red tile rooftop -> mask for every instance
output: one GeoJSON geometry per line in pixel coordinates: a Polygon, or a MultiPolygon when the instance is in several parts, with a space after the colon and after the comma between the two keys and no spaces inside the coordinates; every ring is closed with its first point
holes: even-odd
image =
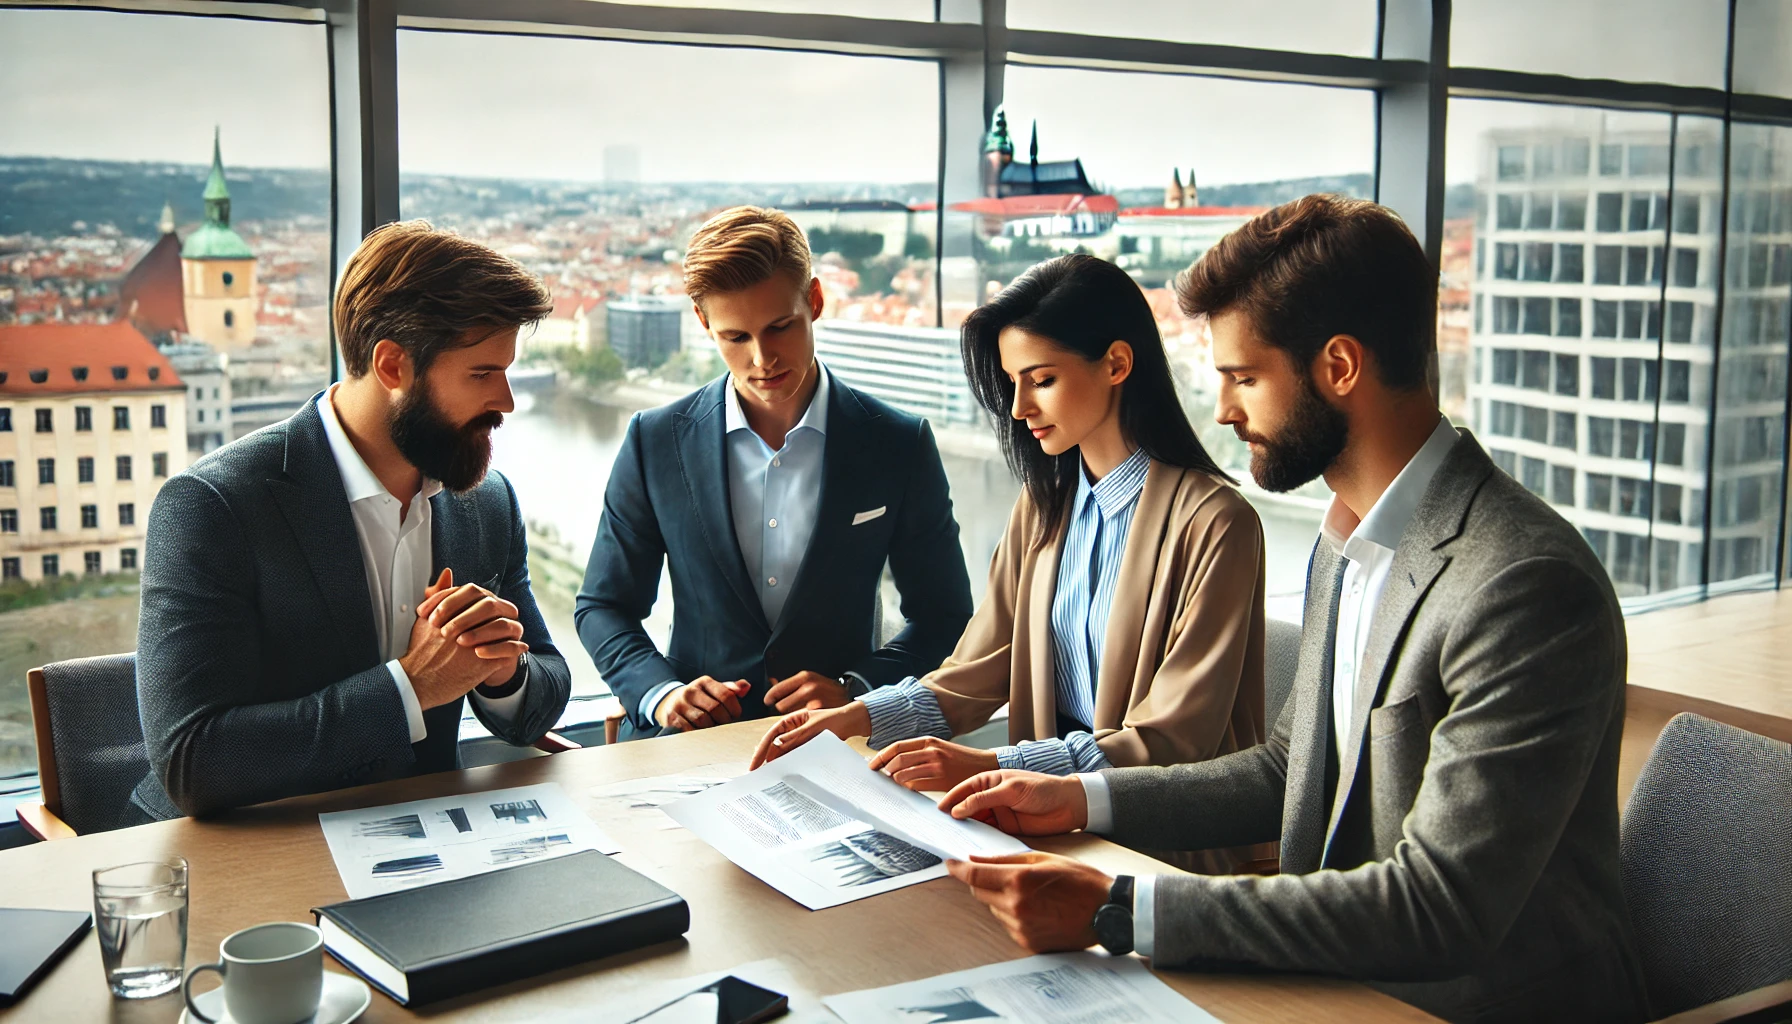
{"type": "Polygon", "coordinates": [[[127,321],[104,324],[47,324],[23,326],[0,326],[0,397],[17,398],[83,393],[181,390],[185,387],[169,360],[127,321]],[[85,380],[76,380],[77,367],[85,370],[85,380]],[[43,376],[42,382],[34,381],[34,374],[43,376]]]}

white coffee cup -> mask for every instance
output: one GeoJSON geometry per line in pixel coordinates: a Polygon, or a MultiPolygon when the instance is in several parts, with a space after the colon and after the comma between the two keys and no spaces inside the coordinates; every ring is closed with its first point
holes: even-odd
{"type": "Polygon", "coordinates": [[[297,1024],[316,1014],[320,1002],[323,974],[321,930],[311,925],[293,922],[274,922],[249,927],[229,935],[220,943],[220,962],[199,965],[187,974],[182,988],[189,1012],[196,1020],[214,1024],[216,1019],[205,1014],[195,1004],[191,986],[200,973],[211,969],[221,975],[224,1006],[231,1024],[297,1024]]]}

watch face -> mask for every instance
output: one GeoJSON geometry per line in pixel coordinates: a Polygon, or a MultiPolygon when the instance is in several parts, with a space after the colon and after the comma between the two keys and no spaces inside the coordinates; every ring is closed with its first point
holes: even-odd
{"type": "Polygon", "coordinates": [[[1111,953],[1118,955],[1131,952],[1133,945],[1133,922],[1131,913],[1127,908],[1111,903],[1102,906],[1095,916],[1093,924],[1099,943],[1111,953]]]}

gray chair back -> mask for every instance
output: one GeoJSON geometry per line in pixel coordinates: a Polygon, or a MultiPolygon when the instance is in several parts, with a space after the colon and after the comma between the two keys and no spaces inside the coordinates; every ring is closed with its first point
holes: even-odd
{"type": "Polygon", "coordinates": [[[1274,726],[1292,689],[1298,664],[1303,627],[1296,623],[1270,618],[1266,620],[1265,685],[1266,726],[1274,726]]]}
{"type": "Polygon", "coordinates": [[[142,820],[141,812],[134,812],[129,802],[132,791],[150,772],[139,716],[133,653],[76,659],[46,665],[40,670],[48,723],[49,750],[39,751],[46,806],[79,834],[105,831],[142,820]]]}
{"type": "Polygon", "coordinates": [[[1624,886],[1655,1014],[1667,1016],[1792,978],[1792,745],[1684,712],[1669,721],[1636,781],[1621,823],[1620,842],[1624,886]]]}

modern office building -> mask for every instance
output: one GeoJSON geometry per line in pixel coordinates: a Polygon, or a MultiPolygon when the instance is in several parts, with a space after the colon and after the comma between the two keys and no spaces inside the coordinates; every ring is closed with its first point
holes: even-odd
{"type": "Polygon", "coordinates": [[[1784,334],[1764,325],[1783,322],[1788,228],[1782,202],[1778,220],[1768,217],[1768,200],[1792,183],[1792,154],[1763,152],[1753,182],[1735,181],[1727,275],[1719,243],[1723,204],[1723,139],[1717,127],[1682,125],[1671,149],[1668,131],[1499,130],[1485,136],[1478,179],[1472,299],[1470,410],[1496,463],[1575,522],[1607,567],[1622,596],[1694,586],[1704,579],[1707,450],[1715,455],[1710,502],[1713,579],[1735,578],[1770,560],[1776,542],[1778,486],[1783,450],[1784,334]],[[1730,281],[1721,301],[1730,316],[1720,357],[1712,342],[1719,317],[1720,273],[1730,281]],[[1714,362],[1720,366],[1717,438],[1710,437],[1714,362]],[[1759,201],[1762,212],[1757,232],[1735,214],[1759,201]],[[1741,331],[1741,316],[1764,329],[1741,331]]]}
{"type": "Polygon", "coordinates": [[[0,326],[0,579],[35,581],[65,575],[137,570],[150,506],[165,479],[186,466],[186,386],[167,358],[127,321],[103,325],[75,324],[0,326]]]}
{"type": "Polygon", "coordinates": [[[606,306],[606,324],[608,343],[627,368],[654,368],[664,362],[681,347],[681,318],[690,307],[690,300],[682,295],[639,295],[609,302],[606,306]]]}
{"type": "Polygon", "coordinates": [[[969,390],[960,353],[959,332],[945,328],[899,326],[834,319],[815,322],[814,331],[817,356],[845,382],[900,409],[926,418],[937,425],[971,425],[981,423],[980,411],[969,390]]]}
{"type": "Polygon", "coordinates": [[[239,436],[234,432],[232,418],[233,391],[229,373],[230,357],[198,341],[162,347],[163,354],[167,356],[188,389],[187,416],[187,444],[191,452],[202,454],[218,448],[239,436]]]}

